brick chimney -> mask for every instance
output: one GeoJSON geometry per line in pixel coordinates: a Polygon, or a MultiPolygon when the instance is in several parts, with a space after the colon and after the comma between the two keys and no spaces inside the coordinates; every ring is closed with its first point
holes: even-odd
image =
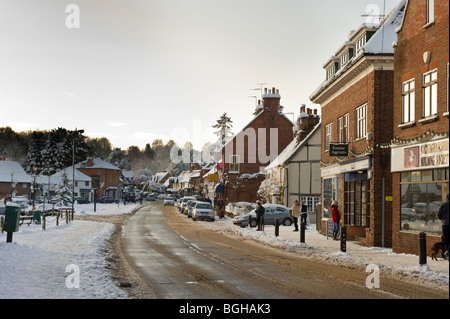
{"type": "Polygon", "coordinates": [[[300,113],[297,119],[297,124],[298,130],[296,136],[297,143],[300,143],[305,137],[309,135],[314,128],[320,121],[320,117],[317,113],[317,109],[313,110],[309,108],[308,109],[304,103],[300,108],[300,113]]]}
{"type": "Polygon", "coordinates": [[[92,158],[91,156],[87,158],[86,165],[88,167],[92,167],[94,165],[93,156],[92,158]]]}
{"type": "Polygon", "coordinates": [[[279,94],[279,90],[274,87],[273,86],[272,90],[266,88],[264,89],[263,100],[263,111],[266,112],[277,112],[279,111],[281,95],[279,94]]]}

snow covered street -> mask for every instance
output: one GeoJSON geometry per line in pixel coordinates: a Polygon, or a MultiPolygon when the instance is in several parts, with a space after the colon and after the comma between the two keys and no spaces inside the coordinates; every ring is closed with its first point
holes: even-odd
{"type": "MultiPolygon", "coordinates": [[[[46,298],[69,299],[110,299],[129,298],[125,291],[117,286],[106,267],[108,255],[106,251],[106,246],[115,226],[109,223],[80,220],[75,220],[67,224],[63,220],[58,227],[50,216],[47,221],[47,229],[43,230],[40,224],[22,225],[19,232],[13,234],[13,243],[6,243],[6,233],[0,233],[0,298],[5,299],[11,298],[32,299],[46,298]]],[[[431,284],[448,289],[449,267],[448,261],[442,260],[434,261],[429,258],[426,265],[419,266],[419,259],[417,255],[394,254],[391,249],[363,247],[357,243],[347,241],[347,253],[339,252],[339,242],[327,238],[316,231],[314,225],[308,225],[305,236],[305,243],[299,243],[299,232],[293,232],[293,227],[280,227],[280,236],[275,238],[273,226],[265,226],[264,232],[258,232],[254,229],[236,227],[228,217],[211,222],[196,222],[229,236],[238,236],[244,239],[253,240],[290,252],[343,265],[364,265],[375,264],[382,270],[395,272],[402,275],[407,280],[424,280],[431,284]]],[[[76,214],[101,215],[128,214],[139,205],[97,204],[97,212],[93,213],[93,204],[76,205],[76,214]]],[[[195,222],[181,214],[179,218],[186,218],[186,222],[195,222]]]]}

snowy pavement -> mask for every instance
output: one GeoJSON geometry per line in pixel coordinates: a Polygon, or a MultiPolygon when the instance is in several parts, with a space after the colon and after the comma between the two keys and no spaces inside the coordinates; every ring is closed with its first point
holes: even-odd
{"type": "MultiPolygon", "coordinates": [[[[46,230],[42,230],[42,224],[21,225],[19,232],[13,234],[13,243],[6,243],[6,233],[0,233],[0,299],[12,298],[31,299],[47,298],[68,299],[124,299],[129,298],[125,291],[117,287],[107,268],[107,244],[116,226],[110,223],[81,220],[75,220],[67,224],[63,221],[56,227],[56,220],[48,217],[46,230]]],[[[396,254],[389,248],[364,247],[354,242],[347,241],[347,252],[340,252],[339,242],[328,239],[316,231],[314,225],[309,225],[305,233],[305,243],[300,243],[300,236],[298,232],[293,232],[293,227],[280,226],[279,236],[275,238],[273,226],[265,226],[265,230],[261,232],[251,229],[234,226],[230,217],[210,222],[196,222],[202,225],[229,236],[235,236],[264,243],[273,247],[304,256],[343,265],[356,265],[365,266],[373,264],[383,271],[390,271],[400,275],[406,280],[423,280],[430,284],[448,289],[449,269],[448,261],[427,259],[427,265],[419,265],[418,255],[396,254]]],[[[128,214],[139,205],[97,204],[97,211],[93,213],[93,205],[76,205],[76,214],[101,215],[128,214]]],[[[188,219],[183,214],[178,217],[188,219]]],[[[195,222],[189,219],[185,222],[195,222]]]]}

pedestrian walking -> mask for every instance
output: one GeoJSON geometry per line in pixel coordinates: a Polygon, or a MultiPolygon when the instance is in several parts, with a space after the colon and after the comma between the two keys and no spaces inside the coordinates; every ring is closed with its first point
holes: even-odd
{"type": "Polygon", "coordinates": [[[333,240],[338,240],[337,235],[338,237],[340,220],[341,218],[340,213],[338,207],[338,202],[334,200],[332,201],[331,210],[333,226],[333,240]]]}
{"type": "Polygon", "coordinates": [[[444,258],[448,259],[449,249],[449,193],[447,193],[446,197],[446,201],[443,203],[441,205],[438,212],[438,217],[442,222],[442,230],[445,248],[444,258]]]}
{"type": "Polygon", "coordinates": [[[265,208],[262,205],[260,201],[258,201],[257,204],[256,212],[257,226],[258,226],[257,231],[261,231],[262,229],[261,221],[261,217],[263,217],[265,212],[265,208]]]}
{"type": "Polygon", "coordinates": [[[290,216],[293,220],[294,228],[295,226],[294,232],[298,232],[299,231],[298,224],[298,219],[300,215],[300,204],[298,200],[294,200],[294,203],[290,210],[289,214],[290,216]]]}
{"type": "Polygon", "coordinates": [[[306,204],[303,200],[301,203],[301,209],[300,222],[305,224],[306,226],[307,220],[307,211],[308,209],[306,204]]]}

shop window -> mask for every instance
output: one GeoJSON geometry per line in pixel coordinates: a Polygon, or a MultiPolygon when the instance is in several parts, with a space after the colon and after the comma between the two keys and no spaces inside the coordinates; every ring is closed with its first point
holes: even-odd
{"type": "Polygon", "coordinates": [[[449,168],[444,169],[439,169],[418,171],[404,172],[402,174],[400,186],[401,191],[400,210],[401,230],[422,231],[439,234],[441,233],[441,222],[437,216],[439,208],[449,190],[449,168]]]}
{"type": "Polygon", "coordinates": [[[348,225],[369,227],[370,223],[370,181],[366,179],[362,180],[358,180],[358,178],[348,178],[354,180],[347,181],[345,182],[344,191],[344,223],[348,225]]]}

